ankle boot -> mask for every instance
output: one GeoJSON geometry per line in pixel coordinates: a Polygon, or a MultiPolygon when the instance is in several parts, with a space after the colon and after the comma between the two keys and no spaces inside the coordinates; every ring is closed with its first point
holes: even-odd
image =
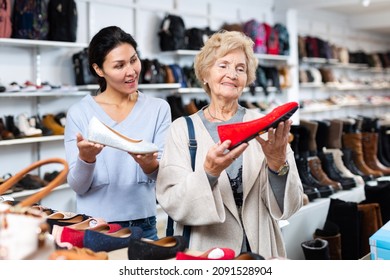
{"type": "Polygon", "coordinates": [[[342,176],[340,171],[339,171],[334,163],[333,154],[324,152],[318,155],[321,161],[322,165],[323,168],[327,175],[333,180],[339,182],[344,190],[348,190],[352,188],[356,187],[356,185],[355,181],[351,178],[346,178],[342,176]]]}
{"type": "Polygon", "coordinates": [[[324,185],[331,185],[333,188],[335,192],[336,192],[343,189],[341,184],[340,183],[329,178],[322,168],[321,162],[319,158],[316,156],[312,156],[308,158],[308,162],[310,171],[314,178],[318,180],[318,182],[324,185]]]}
{"type": "Polygon", "coordinates": [[[332,186],[330,185],[324,185],[322,184],[316,179],[312,176],[308,163],[307,157],[300,156],[296,161],[297,167],[301,181],[305,185],[316,188],[319,191],[322,198],[328,197],[334,193],[335,192],[332,186]]]}
{"type": "Polygon", "coordinates": [[[25,114],[19,114],[17,118],[18,128],[19,128],[21,132],[23,132],[26,137],[37,137],[42,136],[42,130],[38,129],[34,127],[30,126],[27,115],[25,114]]]}
{"type": "Polygon", "coordinates": [[[371,175],[375,177],[379,177],[383,176],[383,173],[379,171],[371,169],[366,163],[365,163],[363,155],[362,138],[362,134],[360,133],[344,133],[342,137],[343,147],[347,148],[352,150],[352,159],[359,170],[363,172],[366,175],[371,175]]]}
{"type": "Polygon", "coordinates": [[[311,240],[300,243],[303,250],[304,254],[306,260],[329,260],[330,258],[328,241],[319,238],[311,240]]]}
{"type": "Polygon", "coordinates": [[[335,119],[331,120],[330,119],[329,134],[328,132],[327,143],[327,148],[332,149],[341,149],[342,147],[342,139],[343,125],[343,121],[335,119]]]}
{"type": "Polygon", "coordinates": [[[308,147],[310,156],[316,156],[317,152],[316,136],[317,134],[318,124],[319,123],[302,119],[300,121],[300,125],[305,127],[309,130],[308,147]]]}
{"type": "Polygon", "coordinates": [[[53,135],[63,135],[64,133],[64,127],[57,123],[53,114],[46,114],[48,115],[44,115],[43,118],[42,122],[43,126],[44,126],[52,131],[53,131],[53,135]]]}
{"type": "Polygon", "coordinates": [[[378,144],[378,133],[374,132],[363,132],[362,135],[362,141],[364,160],[369,167],[374,170],[376,170],[382,172],[385,176],[390,175],[390,168],[385,166],[379,161],[377,156],[378,144]]]}
{"type": "Polygon", "coordinates": [[[16,137],[14,138],[21,138],[25,137],[24,133],[21,132],[19,128],[15,125],[14,118],[14,116],[10,115],[6,116],[5,115],[6,121],[6,126],[9,131],[16,137]]]}
{"type": "Polygon", "coordinates": [[[364,186],[364,180],[361,176],[353,174],[345,165],[342,159],[343,153],[340,149],[326,149],[325,153],[330,153],[333,155],[334,163],[336,167],[341,173],[342,177],[348,178],[352,178],[355,182],[357,186],[364,186]]]}
{"type": "Polygon", "coordinates": [[[313,238],[315,239],[319,238],[328,241],[330,258],[332,260],[341,260],[342,258],[341,245],[341,236],[340,231],[338,226],[332,222],[328,220],[325,223],[325,224],[323,229],[316,229],[315,233],[313,234],[313,238]]]}
{"type": "Polygon", "coordinates": [[[352,159],[352,150],[351,150],[347,148],[344,148],[341,150],[342,154],[342,159],[344,164],[347,168],[349,170],[355,175],[361,176],[363,178],[364,182],[366,182],[374,180],[374,176],[369,174],[367,175],[363,173],[363,172],[359,170],[352,159]]]}
{"type": "Polygon", "coordinates": [[[7,140],[14,139],[15,137],[12,132],[7,129],[4,123],[2,118],[0,118],[0,136],[2,140],[7,140]]]}

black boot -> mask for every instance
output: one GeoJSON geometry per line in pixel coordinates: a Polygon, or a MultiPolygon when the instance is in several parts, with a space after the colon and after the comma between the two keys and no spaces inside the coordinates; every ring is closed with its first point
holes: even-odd
{"type": "Polygon", "coordinates": [[[360,171],[357,167],[352,159],[352,150],[347,148],[343,148],[342,150],[343,156],[342,154],[342,159],[344,164],[353,174],[361,176],[365,182],[371,181],[375,179],[374,178],[372,175],[367,175],[360,171]]]}
{"type": "Polygon", "coordinates": [[[356,185],[355,181],[351,178],[349,178],[343,177],[341,171],[337,169],[337,168],[334,162],[333,154],[324,152],[323,153],[319,153],[319,158],[320,156],[322,166],[325,172],[331,179],[340,183],[341,183],[343,189],[346,190],[356,187],[356,185]]]}
{"type": "Polygon", "coordinates": [[[306,260],[330,260],[329,247],[328,241],[327,241],[323,239],[317,238],[315,239],[303,242],[301,244],[302,249],[306,260]]]}
{"type": "Polygon", "coordinates": [[[385,166],[390,167],[390,133],[389,135],[390,130],[390,126],[388,125],[382,125],[384,126],[380,126],[378,133],[379,133],[378,142],[378,158],[385,166]]]}
{"type": "Polygon", "coordinates": [[[316,188],[319,191],[322,198],[328,197],[334,193],[334,188],[330,185],[323,185],[314,178],[311,173],[310,170],[308,163],[307,157],[303,156],[296,160],[297,167],[301,181],[305,185],[316,188]]]}
{"type": "Polygon", "coordinates": [[[338,226],[340,230],[341,238],[341,242],[342,260],[356,260],[360,259],[360,220],[357,203],[353,202],[347,202],[339,199],[335,199],[331,198],[328,213],[326,220],[332,222],[338,226]]]}

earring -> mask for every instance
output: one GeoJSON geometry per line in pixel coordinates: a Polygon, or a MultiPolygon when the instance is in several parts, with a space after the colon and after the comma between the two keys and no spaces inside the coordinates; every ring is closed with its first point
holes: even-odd
{"type": "Polygon", "coordinates": [[[207,81],[204,81],[203,84],[206,85],[207,83],[207,81]]]}

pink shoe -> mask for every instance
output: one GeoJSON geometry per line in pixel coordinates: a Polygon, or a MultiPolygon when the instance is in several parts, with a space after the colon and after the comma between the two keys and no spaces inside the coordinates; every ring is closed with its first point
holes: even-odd
{"type": "Polygon", "coordinates": [[[235,253],[232,249],[228,248],[220,248],[216,247],[209,250],[200,255],[193,255],[186,253],[182,252],[178,252],[176,255],[176,260],[230,260],[234,259],[235,255],[235,253]]]}

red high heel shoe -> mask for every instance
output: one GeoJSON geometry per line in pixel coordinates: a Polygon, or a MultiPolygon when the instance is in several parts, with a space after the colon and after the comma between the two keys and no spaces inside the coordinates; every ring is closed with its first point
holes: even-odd
{"type": "Polygon", "coordinates": [[[247,142],[251,140],[260,134],[265,133],[270,127],[276,128],[279,123],[288,119],[295,113],[299,106],[298,102],[289,102],[277,107],[265,116],[255,120],[245,122],[229,124],[221,125],[217,127],[218,132],[221,142],[224,142],[226,140],[232,140],[231,144],[228,149],[231,150],[243,143],[247,142]]]}

